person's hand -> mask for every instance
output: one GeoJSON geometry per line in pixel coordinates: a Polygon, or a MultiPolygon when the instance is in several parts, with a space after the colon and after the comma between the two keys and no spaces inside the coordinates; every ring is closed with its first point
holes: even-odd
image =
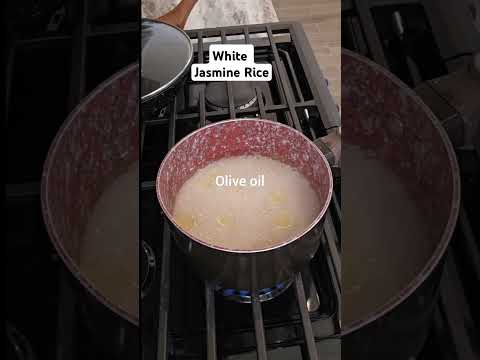
{"type": "Polygon", "coordinates": [[[175,26],[183,29],[189,16],[191,11],[197,2],[199,0],[182,0],[176,7],[166,14],[156,19],[156,20],[164,22],[175,26]]]}

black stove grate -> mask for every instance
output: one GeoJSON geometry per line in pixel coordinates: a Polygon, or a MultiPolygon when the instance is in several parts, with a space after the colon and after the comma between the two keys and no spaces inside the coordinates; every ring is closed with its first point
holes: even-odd
{"type": "Polygon", "coordinates": [[[197,281],[182,256],[172,244],[172,236],[156,202],[155,189],[155,176],[161,161],[169,149],[185,135],[212,122],[233,118],[250,117],[266,118],[288,124],[312,139],[325,135],[340,125],[339,115],[301,26],[294,23],[277,23],[187,31],[195,48],[194,62],[208,62],[208,48],[211,43],[252,43],[255,47],[255,61],[272,63],[273,77],[270,83],[253,83],[258,102],[246,108],[239,109],[234,102],[232,83],[227,81],[228,109],[209,109],[206,103],[204,83],[194,83],[187,79],[184,87],[178,91],[168,106],[143,115],[141,134],[141,239],[150,243],[156,253],[159,264],[157,276],[148,293],[142,301],[142,325],[143,359],[191,358],[206,357],[210,360],[255,350],[259,359],[267,359],[269,350],[289,346],[300,346],[303,359],[318,359],[317,343],[323,339],[339,337],[340,328],[340,225],[339,189],[335,189],[334,199],[326,217],[321,249],[312,261],[311,268],[297,274],[290,288],[276,298],[265,303],[260,302],[258,293],[252,294],[252,304],[239,304],[223,299],[210,284],[197,281]],[[251,311],[250,321],[245,320],[251,311]]]}

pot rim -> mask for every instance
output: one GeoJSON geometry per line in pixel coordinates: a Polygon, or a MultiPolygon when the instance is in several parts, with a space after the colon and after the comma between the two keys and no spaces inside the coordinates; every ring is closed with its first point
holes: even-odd
{"type": "Polygon", "coordinates": [[[248,254],[268,252],[288,245],[307,234],[311,230],[321,221],[329,207],[333,192],[333,176],[328,162],[324,155],[316,145],[302,133],[295,129],[287,125],[277,122],[265,119],[249,118],[243,118],[239,119],[232,119],[213,123],[198,129],[184,137],[172,147],[162,161],[157,173],[156,184],[156,193],[158,201],[165,215],[170,222],[175,225],[176,230],[179,231],[188,238],[202,245],[218,251],[239,254],[248,254]],[[239,122],[248,121],[261,122],[286,128],[290,131],[296,132],[298,136],[303,137],[319,154],[327,170],[329,182],[329,188],[327,197],[319,213],[310,225],[305,228],[302,232],[287,240],[279,244],[266,248],[249,250],[231,249],[211,244],[196,237],[183,230],[175,221],[171,213],[165,205],[160,193],[160,178],[162,171],[165,166],[166,162],[177,147],[189,138],[195,136],[200,133],[211,127],[218,126],[229,123],[239,122]]]}
{"type": "MultiPolygon", "coordinates": [[[[193,61],[193,56],[194,52],[192,43],[190,38],[186,32],[178,27],[168,23],[162,21],[143,18],[141,20],[142,24],[145,22],[149,22],[166,25],[171,27],[177,30],[185,36],[188,41],[188,60],[184,66],[176,76],[166,83],[155,90],[149,93],[144,95],[140,95],[141,103],[144,103],[154,98],[172,86],[178,81],[185,76],[191,65],[193,61]]],[[[140,74],[140,81],[142,81],[142,74],[140,74]]],[[[141,92],[141,86],[140,89],[141,92]]]]}
{"type": "Polygon", "coordinates": [[[48,183],[49,181],[51,164],[57,151],[57,147],[65,132],[77,118],[77,115],[82,112],[86,104],[95,98],[100,93],[113,83],[140,66],[136,62],[123,68],[101,83],[75,106],[57,132],[49,148],[46,159],[43,166],[41,184],[41,190],[40,194],[43,219],[50,239],[53,244],[55,249],[68,269],[87,291],[101,303],[114,313],[136,326],[139,326],[139,316],[134,316],[119,306],[112,302],[97,289],[89,278],[84,275],[80,268],[68,252],[61,241],[62,237],[58,234],[53,222],[52,215],[49,205],[48,183]]]}
{"type": "Polygon", "coordinates": [[[430,275],[443,257],[452,236],[456,224],[460,206],[460,185],[459,168],[456,156],[452,145],[445,130],[434,114],[415,92],[399,79],[385,68],[366,58],[349,50],[342,48],[342,56],[346,55],[359,61],[367,64],[375,70],[383,75],[404,91],[406,95],[420,107],[431,121],[442,141],[448,156],[452,177],[452,202],[449,213],[448,220],[446,223],[441,237],[436,248],[431,255],[429,259],[420,272],[405,286],[394,296],[376,310],[372,311],[358,320],[351,322],[347,326],[341,325],[341,336],[345,336],[362,328],[380,318],[390,312],[408,298],[430,275]]]}

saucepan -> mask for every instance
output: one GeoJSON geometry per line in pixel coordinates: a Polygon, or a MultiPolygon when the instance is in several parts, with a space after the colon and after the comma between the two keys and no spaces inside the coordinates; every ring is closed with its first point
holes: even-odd
{"type": "Polygon", "coordinates": [[[342,359],[379,359],[404,360],[417,357],[429,331],[431,315],[435,308],[444,255],[453,232],[459,209],[460,197],[459,171],[454,151],[445,131],[429,109],[414,92],[388,71],[371,61],[344,49],[342,56],[342,267],[342,359]]]}
{"type": "Polygon", "coordinates": [[[185,137],[171,149],[164,159],[158,171],[156,186],[158,200],[174,234],[177,245],[187,256],[196,273],[203,279],[223,288],[245,291],[259,291],[263,289],[274,289],[287,283],[295,273],[303,269],[317,251],[325,213],[331,200],[333,184],[332,174],[328,161],[322,152],[312,141],[296,130],[281,123],[258,119],[239,119],[219,122],[201,128],[185,137]],[[259,155],[283,162],[296,170],[308,180],[320,200],[320,210],[313,222],[298,235],[277,245],[254,250],[227,248],[213,245],[188,233],[177,224],[173,216],[174,203],[179,190],[186,181],[198,170],[217,160],[242,155],[259,155]]]}
{"type": "MultiPolygon", "coordinates": [[[[107,259],[102,267],[89,267],[83,263],[82,255],[86,247],[84,233],[98,200],[109,186],[138,160],[138,124],[139,88],[138,83],[139,69],[138,64],[133,64],[110,78],[96,88],[74,109],[60,129],[52,143],[43,169],[41,195],[43,215],[49,235],[59,255],[73,276],[69,283],[76,291],[79,307],[82,311],[81,318],[91,330],[97,333],[96,337],[106,351],[123,352],[127,347],[138,353],[138,290],[133,286],[126,286],[117,274],[125,270],[134,275],[138,270],[138,238],[133,235],[124,254],[118,254],[120,247],[106,248],[105,243],[115,238],[114,232],[100,239],[97,248],[88,246],[90,255],[98,254],[107,259]],[[108,277],[109,289],[95,279],[108,277]],[[111,263],[109,259],[118,255],[127,260],[111,263]]],[[[134,225],[139,213],[132,208],[129,218],[134,225]]],[[[136,189],[132,186],[132,194],[128,198],[136,198],[136,189]]]]}

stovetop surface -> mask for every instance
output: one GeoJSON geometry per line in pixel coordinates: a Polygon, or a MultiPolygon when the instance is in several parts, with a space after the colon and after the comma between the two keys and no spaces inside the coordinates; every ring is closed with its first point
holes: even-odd
{"type": "Polygon", "coordinates": [[[215,42],[252,42],[255,46],[255,61],[272,63],[274,76],[271,82],[239,83],[226,82],[210,83],[194,83],[189,80],[172,96],[170,104],[150,105],[143,109],[141,178],[142,182],[141,207],[141,239],[149,244],[156,254],[157,275],[142,302],[142,334],[144,359],[165,358],[172,356],[178,359],[200,357],[238,359],[270,353],[279,358],[314,358],[313,350],[314,346],[327,348],[318,352],[320,357],[339,360],[339,341],[334,339],[339,335],[340,288],[339,284],[340,210],[340,186],[335,187],[335,198],[328,213],[321,247],[308,268],[304,269],[286,291],[272,300],[258,304],[241,304],[224,298],[222,294],[197,278],[190,267],[186,258],[175,246],[156,199],[154,184],[159,165],[170,148],[183,137],[198,128],[214,122],[234,118],[265,118],[292,126],[312,139],[325,135],[339,125],[339,114],[328,91],[326,82],[316,64],[302,29],[292,24],[265,25],[189,31],[195,49],[194,62],[208,62],[208,46],[215,42]],[[158,309],[158,302],[166,306],[158,309]]]}

